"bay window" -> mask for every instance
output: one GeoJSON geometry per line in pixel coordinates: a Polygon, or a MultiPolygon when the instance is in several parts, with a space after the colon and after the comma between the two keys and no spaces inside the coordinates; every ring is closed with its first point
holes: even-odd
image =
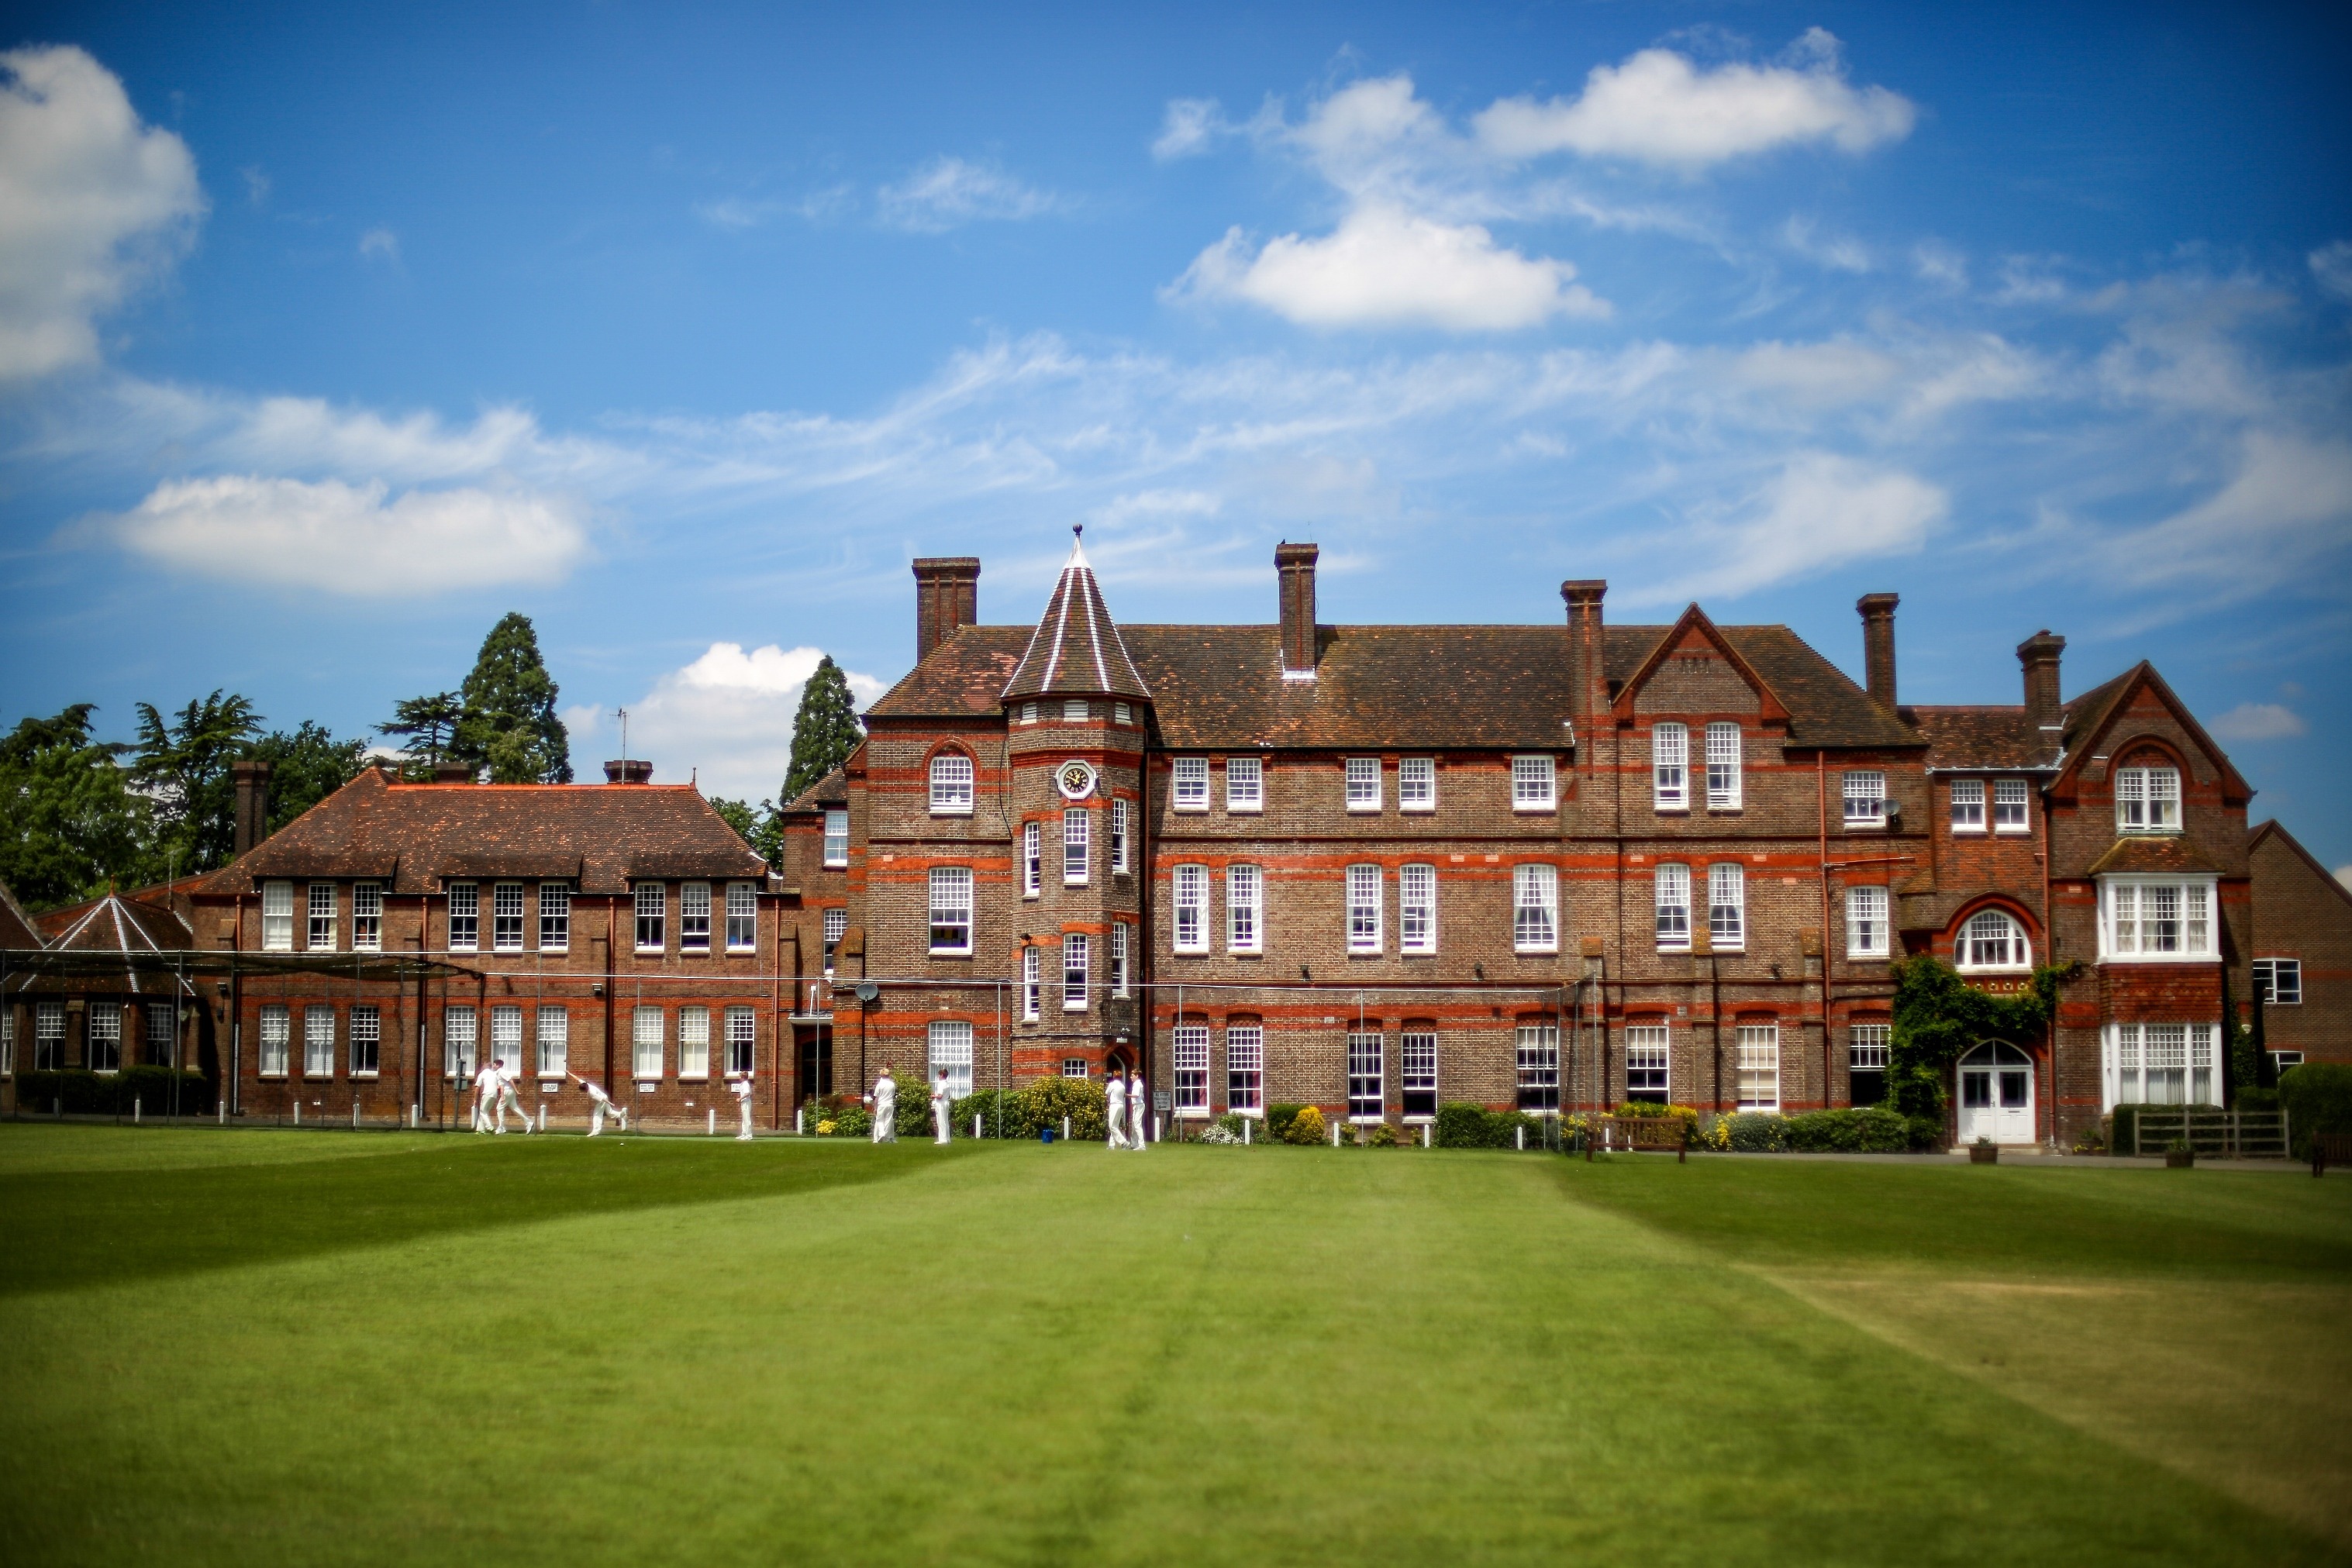
{"type": "Polygon", "coordinates": [[[2212,880],[2112,875],[2100,879],[2102,959],[2215,960],[2219,958],[2214,918],[2215,883],[2212,880]]]}
{"type": "Polygon", "coordinates": [[[2105,1025],[2103,1052],[2105,1111],[2120,1104],[2219,1104],[2218,1026],[2206,1023],[2130,1023],[2105,1025]]]}

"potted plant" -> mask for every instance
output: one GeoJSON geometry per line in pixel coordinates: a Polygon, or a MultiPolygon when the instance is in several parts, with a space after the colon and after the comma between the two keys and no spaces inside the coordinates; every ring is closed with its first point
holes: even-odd
{"type": "Polygon", "coordinates": [[[2196,1156],[2192,1147],[2186,1140],[2175,1139],[2168,1145],[2165,1157],[2167,1168],[2193,1168],[2196,1156]]]}
{"type": "Polygon", "coordinates": [[[1971,1163],[1984,1165],[1998,1164],[1999,1147],[1989,1135],[1979,1135],[1969,1149],[1971,1163]]]}

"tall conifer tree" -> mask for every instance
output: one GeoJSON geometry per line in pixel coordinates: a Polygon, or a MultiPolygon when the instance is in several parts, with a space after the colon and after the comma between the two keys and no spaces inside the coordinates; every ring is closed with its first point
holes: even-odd
{"type": "Polygon", "coordinates": [[[493,783],[570,783],[572,779],[567,733],[555,710],[559,689],[545,667],[530,620],[518,612],[509,612],[489,632],[460,693],[466,706],[447,755],[489,769],[493,783]]]}
{"type": "Polygon", "coordinates": [[[779,806],[789,803],[845,761],[863,737],[846,677],[828,654],[807,681],[795,719],[789,767],[779,806]]]}

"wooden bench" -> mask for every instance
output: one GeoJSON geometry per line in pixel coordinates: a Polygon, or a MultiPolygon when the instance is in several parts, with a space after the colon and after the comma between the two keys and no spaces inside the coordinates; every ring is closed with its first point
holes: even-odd
{"type": "Polygon", "coordinates": [[[2352,1165],[2352,1134],[2321,1133],[2314,1134],[2312,1162],[2312,1170],[2315,1177],[2322,1176],[2330,1164],[2352,1165]]]}
{"type": "Polygon", "coordinates": [[[1596,1116],[1589,1120],[1586,1131],[1586,1155],[1591,1162],[1598,1146],[1612,1150],[1675,1152],[1679,1163],[1686,1162],[1690,1125],[1684,1117],[1596,1116]]]}

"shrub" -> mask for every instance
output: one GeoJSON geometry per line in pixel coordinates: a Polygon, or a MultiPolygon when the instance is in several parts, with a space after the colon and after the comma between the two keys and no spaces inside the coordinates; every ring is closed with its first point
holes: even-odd
{"type": "Polygon", "coordinates": [[[1903,1153],[1909,1145],[1909,1131],[1906,1119],[1888,1107],[1874,1106],[1815,1112],[1788,1118],[1784,1127],[1787,1148],[1801,1152],[1903,1153]]]}
{"type": "Polygon", "coordinates": [[[1788,1147],[1785,1119],[1774,1114],[1757,1113],[1737,1113],[1724,1119],[1727,1148],[1733,1152],[1784,1152],[1788,1147]]]}
{"type": "Polygon", "coordinates": [[[1916,1115],[1906,1119],[1910,1148],[1915,1152],[1927,1152],[1939,1149],[1943,1146],[1944,1124],[1938,1117],[1928,1115],[1916,1115]]]}
{"type": "Polygon", "coordinates": [[[899,1081],[895,1111],[896,1132],[901,1139],[928,1139],[933,1134],[928,1086],[920,1079],[911,1077],[899,1081]]]}
{"type": "Polygon", "coordinates": [[[1514,1148],[1518,1129],[1524,1127],[1537,1135],[1529,1140],[1532,1146],[1540,1146],[1543,1120],[1517,1112],[1490,1112],[1479,1105],[1464,1103],[1452,1103],[1440,1105],[1435,1120],[1433,1141],[1436,1146],[1464,1148],[1514,1148]]]}
{"type": "MultiPolygon", "coordinates": [[[[1069,1119],[1072,1140],[1101,1142],[1107,1139],[1107,1094],[1100,1081],[1053,1075],[1035,1080],[1020,1089],[1013,1096],[1021,1107],[1023,1136],[1034,1138],[1042,1128],[1051,1126],[1059,1137],[1065,1115],[1069,1119]]],[[[1006,1117],[1007,1133],[1011,1135],[1013,1116],[1006,1117]]]]}
{"type": "Polygon", "coordinates": [[[2310,1159],[2315,1133],[2352,1133],[2352,1064],[2306,1062],[2290,1070],[2279,1079],[2278,1093],[2282,1108],[2287,1113],[2295,1159],[2310,1159]]]}
{"type": "Polygon", "coordinates": [[[1266,1136],[1273,1141],[1289,1141],[1287,1135],[1292,1123],[1305,1107],[1290,1103],[1270,1104],[1266,1109],[1264,1130],[1266,1136]]]}
{"type": "Polygon", "coordinates": [[[2281,1097],[2278,1090],[2247,1087],[2239,1090],[2233,1097],[2233,1109],[2241,1112],[2274,1113],[2281,1107],[2281,1097]]]}
{"type": "Polygon", "coordinates": [[[1327,1126],[1318,1107],[1309,1105],[1299,1108],[1282,1134],[1285,1142],[1292,1145],[1309,1145],[1325,1142],[1328,1136],[1327,1126]]]}
{"type": "Polygon", "coordinates": [[[2134,1152],[2137,1117],[2141,1107],[2137,1104],[2117,1104],[2112,1113],[2113,1140],[2110,1146],[2113,1153],[2128,1155],[2134,1152]]]}
{"type": "Polygon", "coordinates": [[[872,1129],[872,1117],[870,1112],[862,1106],[853,1106],[841,1112],[831,1123],[834,1136],[858,1138],[868,1137],[872,1129]]]}
{"type": "Polygon", "coordinates": [[[1395,1128],[1383,1123],[1372,1130],[1368,1141],[1371,1147],[1396,1147],[1400,1141],[1395,1128]]]}

